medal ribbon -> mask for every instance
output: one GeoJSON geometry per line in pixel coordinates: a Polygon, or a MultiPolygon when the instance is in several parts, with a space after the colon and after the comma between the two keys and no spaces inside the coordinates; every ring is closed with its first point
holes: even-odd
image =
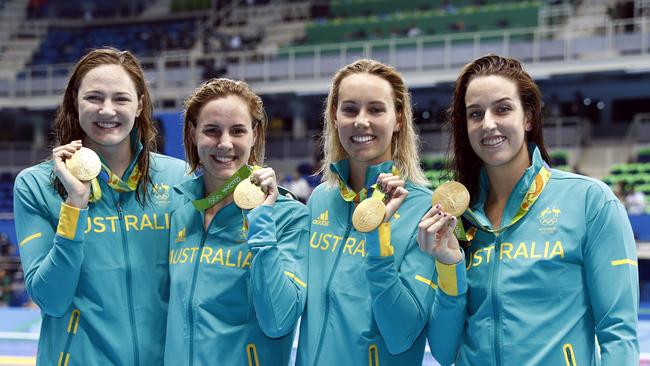
{"type": "Polygon", "coordinates": [[[192,203],[197,211],[203,211],[213,206],[231,194],[239,183],[250,176],[251,173],[254,169],[245,164],[238,170],[222,185],[215,191],[203,199],[193,200],[192,203]]]}
{"type": "MultiPolygon", "coordinates": [[[[351,187],[349,187],[339,176],[338,181],[341,196],[345,202],[353,202],[358,203],[368,198],[368,192],[371,187],[373,190],[372,197],[377,197],[383,200],[384,194],[380,190],[376,189],[377,185],[376,183],[369,187],[364,187],[357,195],[351,187]],[[381,194],[381,197],[378,195],[381,194]]],[[[391,173],[394,175],[399,175],[399,170],[393,165],[391,173]]]]}
{"type": "MultiPolygon", "coordinates": [[[[495,233],[501,233],[524,217],[538,198],[548,182],[551,174],[550,168],[545,163],[537,174],[523,199],[517,212],[511,220],[509,224],[496,230],[485,230],[495,233]]],[[[470,220],[474,224],[478,226],[483,227],[479,222],[474,213],[471,209],[468,209],[466,218],[470,220]]]]}
{"type": "Polygon", "coordinates": [[[89,202],[96,202],[100,200],[102,196],[101,188],[98,179],[101,179],[106,182],[108,186],[117,192],[121,193],[135,191],[142,174],[137,163],[135,165],[132,171],[125,182],[118,176],[110,170],[108,166],[102,162],[102,169],[98,177],[91,180],[91,193],[89,202]]]}

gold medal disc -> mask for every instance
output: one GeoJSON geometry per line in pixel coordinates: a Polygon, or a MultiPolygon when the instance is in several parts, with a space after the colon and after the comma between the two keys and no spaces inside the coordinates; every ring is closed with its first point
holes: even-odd
{"type": "Polygon", "coordinates": [[[99,156],[92,150],[86,147],[82,147],[74,153],[71,157],[65,160],[66,168],[70,171],[73,176],[81,181],[89,181],[97,177],[101,170],[101,162],[99,156]]]}
{"type": "Polygon", "coordinates": [[[352,220],[353,225],[358,232],[370,232],[379,226],[383,220],[386,212],[386,207],[383,201],[378,198],[372,198],[372,197],[362,201],[356,208],[353,213],[352,220]]]}
{"type": "Polygon", "coordinates": [[[240,182],[235,189],[233,194],[234,200],[237,206],[243,209],[249,210],[254,208],[260,205],[264,201],[266,197],[266,193],[258,186],[254,184],[248,178],[240,182]]]}
{"type": "Polygon", "coordinates": [[[470,195],[465,186],[458,182],[452,181],[444,183],[437,187],[432,196],[432,207],[439,203],[443,211],[457,217],[461,216],[468,208],[470,200],[470,195]]]}

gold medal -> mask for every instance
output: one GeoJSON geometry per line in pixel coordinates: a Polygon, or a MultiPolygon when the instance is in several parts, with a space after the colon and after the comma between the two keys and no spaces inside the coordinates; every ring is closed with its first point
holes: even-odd
{"type": "Polygon", "coordinates": [[[235,189],[233,195],[234,200],[237,206],[243,209],[249,210],[254,208],[260,205],[264,201],[266,197],[266,193],[258,186],[252,183],[250,179],[247,178],[240,182],[235,189]]]}
{"type": "Polygon", "coordinates": [[[353,225],[358,232],[370,232],[379,226],[383,220],[386,212],[386,207],[383,201],[375,196],[362,201],[355,209],[352,218],[353,225]]]}
{"type": "Polygon", "coordinates": [[[468,208],[470,200],[470,195],[465,186],[458,182],[452,181],[444,183],[437,187],[432,196],[432,207],[440,203],[441,210],[450,214],[453,216],[458,217],[462,215],[468,208]]]}
{"type": "Polygon", "coordinates": [[[101,162],[99,156],[92,150],[86,147],[82,147],[74,153],[71,157],[65,160],[66,167],[74,177],[81,181],[89,181],[97,177],[101,170],[101,162]]]}

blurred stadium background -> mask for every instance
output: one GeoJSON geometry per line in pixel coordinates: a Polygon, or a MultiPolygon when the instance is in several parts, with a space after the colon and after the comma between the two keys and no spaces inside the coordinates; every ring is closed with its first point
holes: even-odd
{"type": "MultiPolygon", "coordinates": [[[[578,172],[606,181],[627,206],[637,239],[642,303],[640,329],[642,364],[650,365],[650,314],[650,206],[645,202],[650,190],[650,0],[244,0],[0,0],[0,365],[33,365],[41,315],[25,294],[13,222],[12,197],[13,182],[18,171],[49,157],[52,142],[51,125],[72,64],[88,49],[107,45],[132,51],[143,63],[153,94],[163,153],[182,158],[181,131],[182,99],[207,78],[219,76],[245,80],[263,97],[270,120],[267,145],[267,163],[277,169],[282,181],[306,199],[319,178],[311,176],[319,162],[318,138],[329,79],[338,68],[360,57],[371,57],[391,64],[404,74],[413,96],[417,124],[422,142],[422,163],[434,188],[443,173],[448,134],[443,123],[456,74],[467,61],[490,52],[521,58],[542,89],[545,100],[545,138],[551,149],[555,167],[578,172]]],[[[428,355],[425,364],[435,364],[428,355]]]]}

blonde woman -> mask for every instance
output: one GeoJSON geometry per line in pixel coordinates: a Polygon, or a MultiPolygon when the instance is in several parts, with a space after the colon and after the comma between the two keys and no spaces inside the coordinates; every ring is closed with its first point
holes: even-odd
{"type": "MultiPolygon", "coordinates": [[[[413,128],[410,96],[402,78],[395,69],[373,60],[359,60],[343,68],[334,76],[325,111],[323,183],[315,189],[308,203],[311,221],[308,268],[309,294],[301,325],[297,365],[421,365],[425,342],[425,328],[435,299],[451,310],[464,306],[465,281],[463,260],[458,248],[443,248],[437,257],[438,275],[433,260],[419,249],[416,238],[419,220],[431,206],[431,193],[419,165],[417,136],[413,128]],[[386,196],[386,215],[379,227],[365,234],[353,228],[352,216],[356,207],[371,196],[377,197],[386,196]]],[[[461,327],[463,324],[445,324],[444,318],[429,327],[461,327]]]]}

